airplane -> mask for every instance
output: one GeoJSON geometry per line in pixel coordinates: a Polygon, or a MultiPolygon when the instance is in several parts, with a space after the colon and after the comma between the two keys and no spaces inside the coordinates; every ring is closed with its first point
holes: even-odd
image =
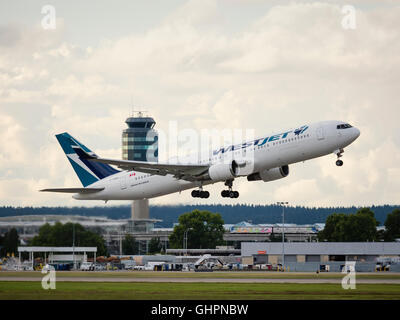
{"type": "Polygon", "coordinates": [[[56,134],[56,137],[82,184],[84,188],[56,188],[39,190],[43,192],[50,192],[73,193],[73,198],[79,200],[132,200],[149,199],[190,189],[194,189],[190,194],[195,198],[208,198],[210,193],[202,189],[206,185],[223,182],[228,189],[221,192],[222,197],[239,198],[239,192],[233,190],[233,181],[240,177],[247,177],[248,182],[257,181],[268,182],[287,177],[289,173],[289,165],[319,157],[325,156],[333,153],[337,156],[336,165],[340,167],[344,164],[341,158],[345,148],[357,139],[360,134],[360,130],[343,121],[323,121],[286,130],[239,144],[220,148],[209,153],[206,159],[199,160],[195,163],[191,162],[184,163],[180,162],[166,163],[123,160],[101,158],[73,137],[67,133],[56,134]],[[111,166],[117,166],[119,170],[111,166]]]}

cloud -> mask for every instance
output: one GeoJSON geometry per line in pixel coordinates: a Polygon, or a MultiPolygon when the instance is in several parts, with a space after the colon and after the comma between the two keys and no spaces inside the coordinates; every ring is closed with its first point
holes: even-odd
{"type": "Polygon", "coordinates": [[[14,168],[22,164],[26,164],[27,163],[25,147],[20,139],[22,134],[26,131],[24,127],[20,125],[17,121],[10,116],[0,113],[0,166],[3,170],[7,168],[14,168]]]}
{"type": "Polygon", "coordinates": [[[374,148],[369,150],[367,154],[362,157],[346,159],[339,176],[336,168],[325,165],[324,160],[320,160],[321,169],[324,177],[330,177],[336,184],[342,193],[338,195],[348,197],[347,204],[353,197],[353,203],[370,205],[375,204],[397,203],[400,195],[400,181],[398,178],[399,173],[398,166],[400,159],[400,149],[389,139],[374,148]]]}
{"type": "Polygon", "coordinates": [[[315,179],[302,179],[289,184],[282,186],[278,188],[274,191],[274,199],[277,201],[288,201],[290,198],[290,205],[301,205],[310,206],[315,205],[318,201],[322,194],[315,179]]]}
{"type": "MultiPolygon", "coordinates": [[[[120,158],[122,123],[134,107],[148,110],[157,122],[156,128],[168,134],[169,120],[176,121],[179,129],[254,129],[258,136],[311,122],[329,119],[345,120],[360,128],[361,137],[345,151],[343,168],[336,168],[334,155],[300,164],[291,165],[290,177],[270,183],[247,183],[245,179],[236,179],[235,186],[241,193],[240,202],[267,203],[284,199],[292,203],[314,205],[397,203],[399,170],[396,166],[400,151],[400,137],[398,133],[400,52],[400,7],[394,3],[369,1],[372,7],[355,3],[357,22],[356,30],[343,30],[341,6],[331,1],[307,3],[274,1],[265,6],[255,15],[247,15],[247,2],[196,1],[192,0],[169,12],[156,24],[144,31],[133,30],[112,37],[79,42],[73,32],[86,32],[79,23],[73,25],[57,20],[57,30],[48,33],[37,26],[18,24],[0,26],[0,162],[4,196],[14,203],[57,204],[83,205],[63,196],[38,196],[34,189],[45,183],[47,187],[78,186],[78,181],[54,138],[54,134],[67,131],[100,155],[120,158]],[[240,22],[230,21],[238,29],[228,30],[226,22],[228,11],[237,9],[242,13],[240,22]],[[5,183],[11,183],[10,191],[20,186],[24,178],[28,179],[24,195],[6,193],[5,183]],[[29,168],[25,161],[31,155],[29,168]]],[[[190,197],[189,190],[180,194],[153,199],[154,203],[199,202],[190,197]]],[[[233,201],[219,197],[223,184],[206,187],[213,193],[206,203],[233,201]]],[[[102,23],[93,17],[93,24],[102,23]]],[[[258,0],[251,5],[262,5],[258,0]]]]}

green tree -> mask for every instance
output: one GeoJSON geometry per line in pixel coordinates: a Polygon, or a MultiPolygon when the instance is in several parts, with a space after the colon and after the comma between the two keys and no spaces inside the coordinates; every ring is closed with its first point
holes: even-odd
{"type": "Polygon", "coordinates": [[[385,229],[384,237],[385,241],[393,241],[396,239],[400,238],[400,210],[396,208],[393,212],[387,215],[384,225],[386,230],[385,229]]]}
{"type": "Polygon", "coordinates": [[[162,250],[162,244],[160,240],[160,238],[152,238],[149,243],[148,248],[148,253],[151,254],[160,253],[162,250]]]}
{"type": "Polygon", "coordinates": [[[346,225],[346,230],[350,231],[345,233],[349,235],[349,239],[347,241],[359,242],[370,241],[377,241],[377,231],[376,227],[380,224],[375,218],[374,212],[367,208],[363,208],[359,210],[355,215],[350,215],[346,225]]]}
{"type": "Polygon", "coordinates": [[[129,235],[126,235],[122,242],[122,251],[124,255],[133,255],[138,254],[139,249],[138,245],[139,245],[135,238],[128,234],[129,235]]]}
{"type": "Polygon", "coordinates": [[[201,211],[196,209],[191,212],[182,214],[178,219],[178,225],[175,226],[173,232],[169,238],[170,248],[183,248],[184,235],[187,230],[187,240],[188,248],[214,248],[218,245],[223,244],[224,225],[224,221],[219,213],[212,213],[208,211],[201,211]]]}
{"type": "Polygon", "coordinates": [[[326,221],[325,228],[318,234],[318,238],[320,241],[341,242],[353,242],[376,241],[378,233],[375,227],[379,224],[376,220],[373,212],[368,208],[359,209],[356,214],[350,214],[348,215],[335,213],[329,216],[326,221]]]}
{"type": "Polygon", "coordinates": [[[318,233],[318,237],[319,241],[323,241],[336,242],[343,241],[344,235],[344,226],[346,218],[346,215],[341,213],[334,213],[330,215],[329,215],[326,220],[324,229],[318,233]]]}
{"type": "Polygon", "coordinates": [[[77,223],[68,223],[64,224],[57,222],[52,226],[47,223],[39,229],[39,234],[32,239],[31,245],[36,246],[54,246],[58,247],[65,246],[71,247],[73,243],[78,247],[97,247],[97,255],[107,255],[107,249],[104,240],[100,235],[85,228],[81,225],[77,223]]]}
{"type": "Polygon", "coordinates": [[[17,230],[13,228],[6,232],[2,240],[1,256],[5,256],[5,255],[14,253],[14,255],[17,254],[17,249],[20,243],[20,242],[17,230]]]}

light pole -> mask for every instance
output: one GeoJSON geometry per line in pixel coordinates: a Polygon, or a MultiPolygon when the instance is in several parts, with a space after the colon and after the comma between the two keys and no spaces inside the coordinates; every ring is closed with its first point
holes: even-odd
{"type": "Polygon", "coordinates": [[[119,251],[121,257],[122,255],[122,231],[119,231],[119,251]]]}
{"type": "Polygon", "coordinates": [[[284,211],[285,205],[288,205],[288,202],[284,201],[285,202],[277,202],[277,204],[282,206],[282,267],[283,269],[285,264],[285,260],[284,256],[285,254],[284,245],[284,240],[285,236],[284,231],[284,211]]]}
{"type": "Polygon", "coordinates": [[[189,228],[185,230],[184,235],[183,242],[183,246],[186,251],[186,252],[185,252],[187,256],[187,247],[188,233],[189,230],[192,230],[192,228],[189,228]]]}
{"type": "Polygon", "coordinates": [[[73,222],[73,261],[74,269],[76,268],[75,255],[75,225],[73,222]]]}

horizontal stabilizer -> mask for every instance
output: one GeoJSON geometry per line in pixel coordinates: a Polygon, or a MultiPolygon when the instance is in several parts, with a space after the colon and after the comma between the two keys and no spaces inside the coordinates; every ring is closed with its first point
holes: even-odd
{"type": "Polygon", "coordinates": [[[80,193],[84,194],[91,193],[95,193],[104,190],[104,188],[55,188],[51,189],[44,189],[39,191],[44,192],[52,192],[71,193],[80,193]]]}

